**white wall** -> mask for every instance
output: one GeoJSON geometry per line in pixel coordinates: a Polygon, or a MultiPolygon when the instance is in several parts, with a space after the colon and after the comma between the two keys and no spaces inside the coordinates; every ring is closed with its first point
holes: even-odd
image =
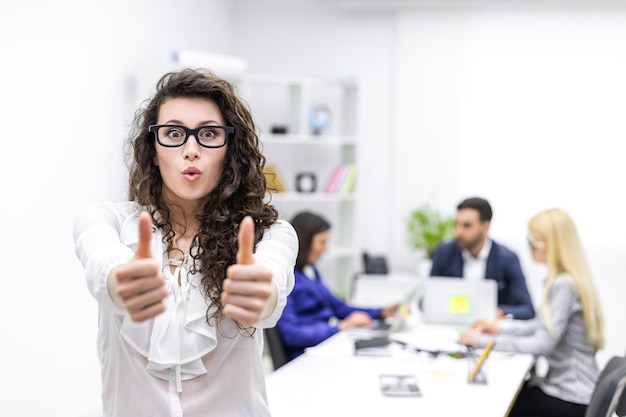
{"type": "MultiPolygon", "coordinates": [[[[536,300],[539,296],[544,270],[532,263],[524,240],[527,220],[538,211],[555,206],[569,211],[579,228],[603,303],[608,333],[607,353],[626,351],[626,339],[621,326],[621,296],[626,288],[619,255],[626,253],[626,246],[622,237],[626,228],[619,220],[626,200],[622,182],[626,175],[621,149],[626,130],[622,120],[626,110],[626,9],[572,9],[565,11],[551,8],[546,10],[528,9],[481,11],[464,10],[403,13],[398,20],[398,86],[396,120],[400,133],[394,142],[396,163],[394,201],[395,216],[400,216],[420,201],[431,201],[443,208],[450,208],[467,195],[486,196],[494,206],[493,237],[517,249],[536,300]]],[[[397,265],[406,259],[400,239],[394,239],[393,259],[397,265]]],[[[400,236],[403,227],[396,223],[394,236],[400,236]]]]}
{"type": "Polygon", "coordinates": [[[0,9],[0,49],[2,53],[0,111],[2,122],[3,162],[0,167],[3,196],[0,210],[3,220],[3,274],[0,307],[0,353],[3,377],[0,381],[3,417],[40,416],[62,417],[77,416],[79,411],[96,407],[99,400],[99,371],[95,340],[97,328],[96,306],[86,287],[83,271],[73,252],[72,223],[75,210],[89,202],[124,197],[125,173],[122,163],[121,146],[135,105],[132,84],[136,69],[150,63],[165,65],[171,52],[178,48],[201,49],[224,53],[230,50],[231,3],[227,0],[194,1],[190,0],[82,1],[4,1],[0,9]],[[198,15],[210,16],[209,24],[203,24],[198,15]]]}

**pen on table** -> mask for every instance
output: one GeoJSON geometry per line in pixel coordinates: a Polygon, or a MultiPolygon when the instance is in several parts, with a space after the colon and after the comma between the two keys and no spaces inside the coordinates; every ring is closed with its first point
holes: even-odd
{"type": "Polygon", "coordinates": [[[495,339],[492,339],[487,346],[481,353],[469,377],[469,381],[473,381],[481,367],[486,358],[487,358],[495,343],[495,339]]]}

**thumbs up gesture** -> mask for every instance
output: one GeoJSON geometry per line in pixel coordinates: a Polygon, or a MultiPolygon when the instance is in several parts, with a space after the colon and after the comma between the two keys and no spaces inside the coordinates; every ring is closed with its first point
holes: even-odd
{"type": "Polygon", "coordinates": [[[150,246],[152,235],[152,219],[148,212],[142,212],[139,218],[139,243],[134,257],[128,262],[113,269],[109,277],[109,291],[113,296],[115,302],[127,309],[132,320],[139,322],[147,320],[165,311],[163,300],[168,294],[164,279],[159,269],[158,263],[152,258],[150,246]]]}
{"type": "Polygon", "coordinates": [[[255,264],[252,256],[254,248],[254,224],[251,216],[247,216],[241,221],[238,237],[238,250],[235,263],[227,268],[227,277],[223,283],[223,291],[221,295],[221,300],[224,306],[224,314],[229,317],[244,325],[252,325],[269,315],[276,305],[277,295],[276,288],[273,284],[271,272],[265,267],[255,264]]]}

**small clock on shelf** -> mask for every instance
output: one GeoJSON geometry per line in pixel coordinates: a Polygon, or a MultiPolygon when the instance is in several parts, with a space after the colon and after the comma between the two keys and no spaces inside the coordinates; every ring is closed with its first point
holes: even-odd
{"type": "Polygon", "coordinates": [[[315,192],[317,187],[316,174],[305,172],[307,173],[301,173],[297,174],[296,179],[296,191],[300,192],[311,193],[315,192]]]}

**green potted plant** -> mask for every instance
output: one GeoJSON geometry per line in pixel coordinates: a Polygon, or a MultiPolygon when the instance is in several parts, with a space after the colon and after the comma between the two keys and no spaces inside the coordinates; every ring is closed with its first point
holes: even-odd
{"type": "Polygon", "coordinates": [[[429,204],[424,204],[410,212],[406,225],[407,227],[407,243],[412,250],[418,251],[423,250],[428,258],[432,258],[433,253],[438,244],[454,237],[455,219],[451,216],[445,215],[439,210],[433,207],[429,204]]]}

